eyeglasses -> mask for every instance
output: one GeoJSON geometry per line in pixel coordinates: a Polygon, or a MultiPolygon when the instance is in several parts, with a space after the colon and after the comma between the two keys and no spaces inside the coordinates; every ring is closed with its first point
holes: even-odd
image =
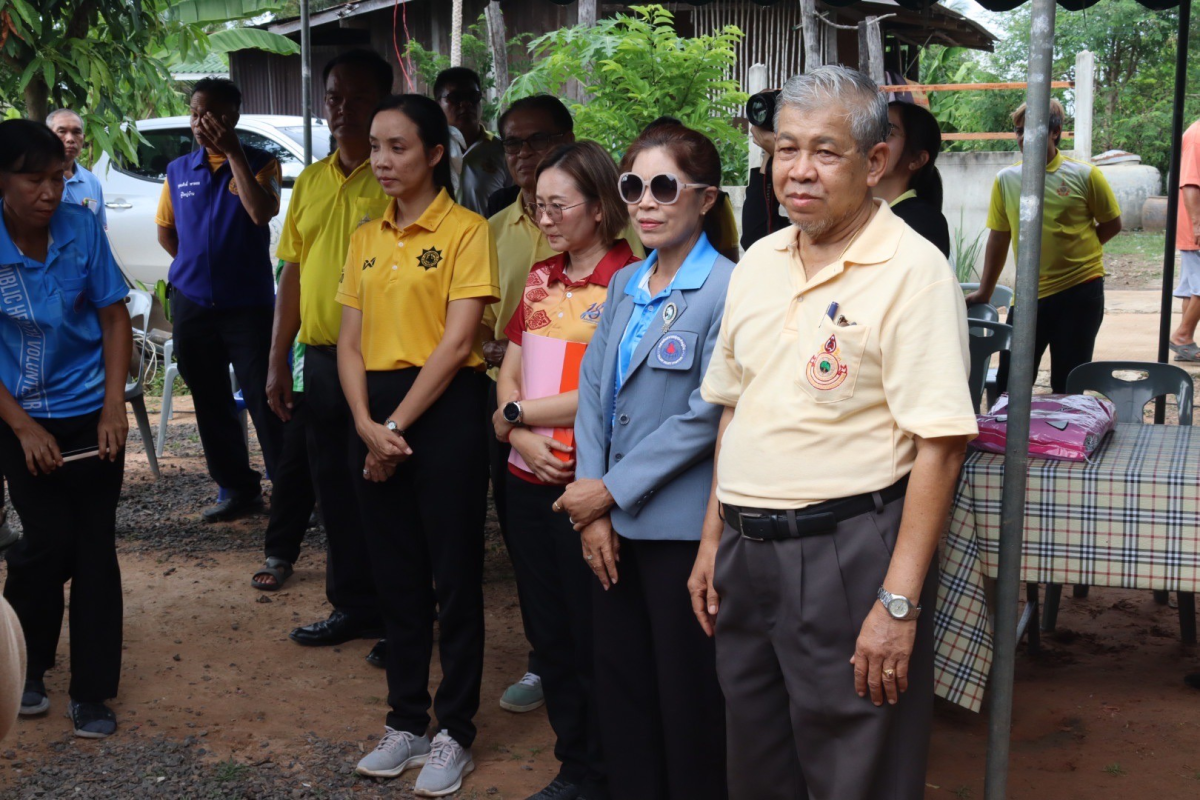
{"type": "Polygon", "coordinates": [[[482,100],[482,93],[478,91],[460,90],[455,90],[442,95],[439,99],[443,100],[452,105],[464,103],[474,104],[482,100]]]}
{"type": "Polygon", "coordinates": [[[684,183],[673,173],[660,173],[650,178],[648,184],[639,175],[632,173],[624,173],[619,177],[618,190],[621,198],[628,206],[640,203],[648,187],[652,198],[659,204],[669,205],[677,202],[683,189],[700,188],[710,188],[710,184],[698,183],[684,183]]]}
{"type": "Polygon", "coordinates": [[[552,222],[557,223],[562,222],[563,211],[584,205],[588,201],[584,201],[568,206],[563,206],[557,203],[529,203],[525,205],[525,209],[529,216],[536,222],[540,222],[543,213],[548,216],[552,222]]]}
{"type": "Polygon", "coordinates": [[[553,142],[562,138],[563,134],[536,133],[527,138],[507,137],[502,140],[502,145],[505,153],[509,155],[518,155],[527,144],[533,153],[542,153],[549,149],[553,142]]]}
{"type": "Polygon", "coordinates": [[[900,138],[904,138],[904,133],[902,129],[898,125],[889,122],[888,133],[889,138],[893,136],[900,138]]]}

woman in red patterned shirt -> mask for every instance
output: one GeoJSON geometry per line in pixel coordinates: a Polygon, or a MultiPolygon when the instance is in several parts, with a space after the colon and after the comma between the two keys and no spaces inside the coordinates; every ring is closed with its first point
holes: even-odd
{"type": "Polygon", "coordinates": [[[580,539],[568,518],[551,507],[574,476],[573,435],[580,361],[601,317],[611,276],[638,259],[622,236],[628,222],[627,208],[617,194],[618,172],[609,155],[596,142],[582,141],[560,147],[540,162],[535,205],[528,210],[558,254],[533,266],[521,301],[505,332],[510,342],[498,379],[498,396],[504,403],[493,418],[498,439],[512,444],[508,481],[509,546],[514,564],[527,636],[538,656],[549,719],[558,739],[554,752],[561,762],[559,776],[535,797],[539,799],[589,797],[603,786],[604,776],[596,737],[592,673],[590,584],[588,570],[580,556],[580,539]]]}

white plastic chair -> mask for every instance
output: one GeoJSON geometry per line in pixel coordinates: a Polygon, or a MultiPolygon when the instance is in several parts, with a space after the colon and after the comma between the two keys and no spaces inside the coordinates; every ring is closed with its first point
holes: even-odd
{"type": "MultiPolygon", "coordinates": [[[[172,414],[172,401],[174,381],[178,375],[178,366],[173,357],[173,339],[169,339],[163,346],[163,362],[165,366],[162,400],[159,424],[159,433],[156,450],[159,457],[164,454],[167,427],[172,414]]],[[[248,426],[247,413],[243,402],[239,402],[240,420],[241,426],[248,445],[248,426]]],[[[233,393],[237,395],[239,388],[232,365],[230,365],[230,377],[233,393]]]]}
{"type": "Polygon", "coordinates": [[[144,383],[146,356],[146,348],[151,346],[144,337],[149,328],[150,315],[153,301],[149,292],[133,289],[126,298],[126,305],[134,328],[143,334],[140,346],[137,376],[131,381],[127,381],[125,389],[125,399],[132,407],[147,456],[152,474],[157,478],[160,474],[157,458],[160,452],[161,438],[157,447],[153,437],[144,398],[144,383]],[[140,327],[136,323],[140,318],[140,327]]]}

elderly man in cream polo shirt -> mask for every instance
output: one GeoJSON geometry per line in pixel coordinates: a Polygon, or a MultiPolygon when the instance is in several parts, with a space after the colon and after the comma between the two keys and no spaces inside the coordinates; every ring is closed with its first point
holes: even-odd
{"type": "Polygon", "coordinates": [[[867,76],[843,67],[823,67],[788,81],[779,99],[773,181],[794,226],[756,242],[733,273],[721,333],[701,391],[708,401],[725,407],[719,429],[716,475],[701,548],[689,586],[699,622],[716,637],[718,672],[727,704],[729,789],[731,800],[916,800],[922,798],[933,700],[934,559],[968,440],[978,432],[967,383],[969,360],[965,313],[957,280],[939,251],[871,196],[887,162],[887,100],[867,76]]]}

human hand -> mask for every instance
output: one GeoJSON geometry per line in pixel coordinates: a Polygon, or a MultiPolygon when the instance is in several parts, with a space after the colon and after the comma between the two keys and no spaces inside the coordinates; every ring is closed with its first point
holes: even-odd
{"type": "Polygon", "coordinates": [[[715,630],[715,622],[720,600],[713,583],[715,567],[715,559],[719,543],[702,538],[692,572],[686,584],[691,597],[694,614],[702,628],[709,637],[713,637],[715,630]]]}
{"type": "Polygon", "coordinates": [[[606,514],[584,528],[580,536],[584,560],[599,580],[606,591],[618,582],[617,564],[619,560],[619,539],[612,527],[610,519],[606,514]]]}
{"type": "Polygon", "coordinates": [[[97,431],[98,435],[97,444],[99,457],[114,463],[125,446],[128,430],[128,419],[126,413],[123,397],[119,403],[105,403],[100,414],[97,431]]]}
{"type": "Polygon", "coordinates": [[[210,112],[206,112],[197,122],[197,126],[204,137],[218,150],[228,156],[241,152],[242,146],[237,136],[233,126],[226,117],[219,118],[210,112]]]}
{"type": "Polygon", "coordinates": [[[482,346],[482,351],[483,357],[488,366],[493,367],[497,367],[501,366],[506,353],[508,343],[508,339],[500,339],[484,342],[482,346]]]}
{"type": "Polygon", "coordinates": [[[552,438],[535,433],[526,428],[514,428],[509,436],[509,442],[518,452],[529,467],[540,480],[553,485],[564,485],[570,482],[574,474],[575,460],[572,458],[565,462],[554,454],[558,452],[573,453],[572,448],[552,438]]]}
{"type": "Polygon", "coordinates": [[[276,363],[273,359],[268,368],[266,387],[266,395],[269,408],[284,422],[290,421],[292,415],[293,401],[293,378],[290,366],[285,362],[276,363]]]}
{"type": "Polygon", "coordinates": [[[882,604],[874,603],[860,631],[854,656],[849,660],[853,665],[856,690],[860,697],[866,697],[869,691],[871,702],[880,707],[885,700],[894,705],[908,686],[908,670],[916,633],[916,622],[912,620],[897,620],[888,613],[882,604]]]}
{"type": "Polygon", "coordinates": [[[615,500],[601,479],[581,479],[569,484],[562,497],[555,503],[554,510],[567,513],[573,522],[576,531],[580,531],[606,513],[615,505],[615,500]]]}
{"type": "Polygon", "coordinates": [[[379,461],[388,463],[394,466],[405,460],[412,454],[412,450],[402,436],[387,429],[384,425],[369,420],[358,428],[358,434],[369,450],[379,461]]]}
{"type": "Polygon", "coordinates": [[[397,465],[380,460],[372,453],[368,453],[364,463],[363,478],[372,482],[381,483],[386,481],[392,477],[395,473],[397,465]]]}
{"type": "Polygon", "coordinates": [[[64,464],[56,439],[38,423],[30,419],[28,423],[14,429],[24,452],[27,467],[32,475],[38,475],[39,468],[43,474],[48,474],[64,464]]]}
{"type": "Polygon", "coordinates": [[[968,307],[977,304],[986,304],[990,303],[991,297],[991,292],[986,292],[981,288],[970,293],[965,296],[965,302],[968,307]]]}

